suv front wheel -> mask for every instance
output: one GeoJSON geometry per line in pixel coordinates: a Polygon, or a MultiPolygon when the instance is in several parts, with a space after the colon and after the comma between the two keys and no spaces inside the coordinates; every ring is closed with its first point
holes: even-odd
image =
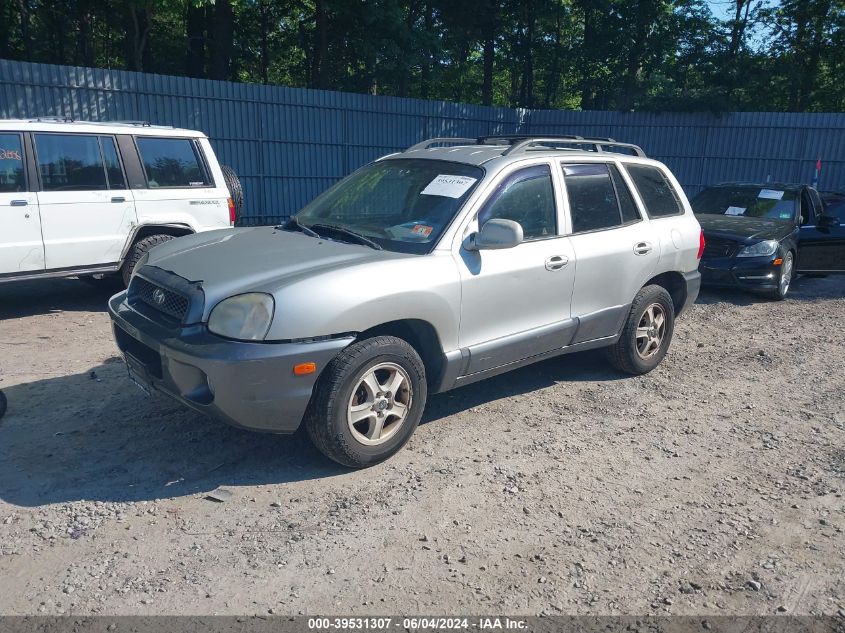
{"type": "Polygon", "coordinates": [[[307,432],[315,446],[329,458],[345,466],[359,468],[381,463],[400,450],[408,441],[419,423],[427,397],[425,368],[417,352],[404,340],[390,336],[378,336],[351,344],[330,362],[318,380],[305,422],[307,432]]]}
{"type": "Polygon", "coordinates": [[[674,326],[674,304],[670,295],[662,286],[650,285],[640,290],[633,301],[630,312],[619,339],[615,344],[607,348],[608,359],[613,366],[624,372],[635,375],[647,374],[660,363],[665,355],[671,342],[674,326]]]}

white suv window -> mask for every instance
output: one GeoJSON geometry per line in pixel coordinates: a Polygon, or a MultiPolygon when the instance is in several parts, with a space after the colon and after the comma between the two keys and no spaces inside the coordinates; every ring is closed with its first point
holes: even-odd
{"type": "Polygon", "coordinates": [[[109,189],[98,136],[88,135],[35,134],[35,142],[38,165],[42,186],[45,191],[71,191],[102,190],[109,189]]]}
{"type": "Polygon", "coordinates": [[[0,137],[0,193],[13,193],[25,191],[25,180],[23,162],[23,154],[20,135],[13,133],[2,133],[0,137]]]}
{"type": "Polygon", "coordinates": [[[167,188],[200,187],[209,186],[210,183],[194,142],[189,139],[146,137],[137,137],[137,144],[147,179],[149,188],[167,188]]]}

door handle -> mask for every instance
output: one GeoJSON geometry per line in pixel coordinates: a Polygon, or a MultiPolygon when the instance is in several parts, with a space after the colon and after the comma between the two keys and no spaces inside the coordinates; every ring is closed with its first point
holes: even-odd
{"type": "Polygon", "coordinates": [[[651,243],[647,242],[639,242],[633,246],[633,251],[635,255],[645,255],[652,251],[652,247],[651,243]]]}
{"type": "Polygon", "coordinates": [[[10,202],[10,206],[25,206],[29,205],[27,200],[19,199],[16,200],[11,200],[10,202]]]}
{"type": "Polygon", "coordinates": [[[111,200],[112,203],[123,203],[126,201],[125,197],[112,197],[111,200]]]}
{"type": "Polygon", "coordinates": [[[545,268],[550,271],[560,270],[567,265],[569,260],[567,256],[562,256],[559,255],[555,256],[551,256],[545,260],[545,268]]]}

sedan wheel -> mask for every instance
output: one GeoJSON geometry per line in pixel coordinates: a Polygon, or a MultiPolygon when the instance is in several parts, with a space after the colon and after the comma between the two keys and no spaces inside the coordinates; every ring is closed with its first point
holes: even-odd
{"type": "Polygon", "coordinates": [[[794,259],[792,252],[788,252],[784,255],[778,280],[778,287],[774,294],[774,297],[779,300],[783,300],[787,294],[793,277],[794,259]]]}

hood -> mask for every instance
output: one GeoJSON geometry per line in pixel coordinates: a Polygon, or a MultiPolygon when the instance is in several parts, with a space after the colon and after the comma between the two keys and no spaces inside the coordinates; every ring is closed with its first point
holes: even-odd
{"type": "Polygon", "coordinates": [[[767,239],[782,239],[791,233],[795,228],[791,222],[771,219],[711,214],[696,214],[696,218],[704,231],[705,236],[715,236],[750,243],[767,239]]]}
{"type": "Polygon", "coordinates": [[[172,240],[153,249],[146,264],[171,272],[192,282],[200,282],[205,294],[207,310],[223,299],[236,294],[254,291],[273,293],[288,284],[304,276],[321,274],[333,270],[370,262],[410,257],[404,254],[374,250],[367,246],[314,238],[298,232],[291,232],[269,227],[256,227],[209,231],[172,240]]]}

